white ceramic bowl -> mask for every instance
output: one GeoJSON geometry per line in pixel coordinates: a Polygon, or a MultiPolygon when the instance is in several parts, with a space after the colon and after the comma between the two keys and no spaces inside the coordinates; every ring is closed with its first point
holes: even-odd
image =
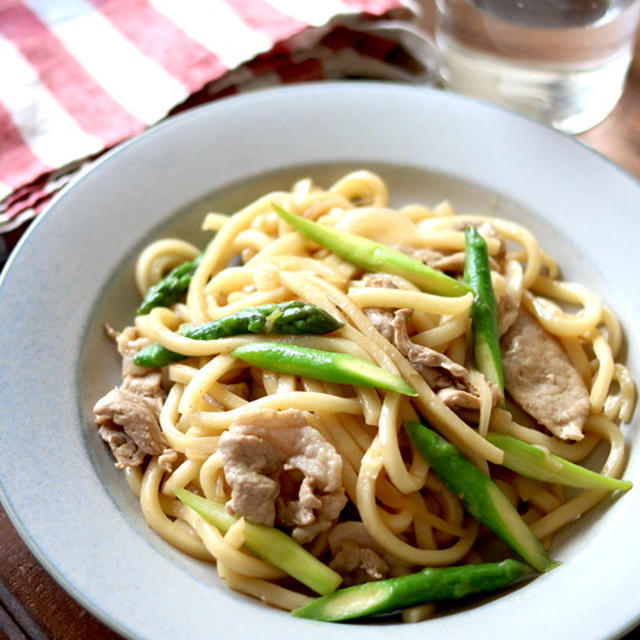
{"type": "MultiPolygon", "coordinates": [[[[208,207],[230,212],[274,187],[289,187],[295,178],[310,175],[324,185],[351,168],[371,168],[388,180],[394,205],[416,200],[433,204],[446,197],[461,211],[498,214],[527,224],[562,265],[565,276],[594,288],[618,314],[628,335],[627,359],[636,380],[640,379],[640,348],[637,333],[640,302],[638,243],[640,228],[640,187],[636,181],[608,161],[561,134],[499,109],[440,91],[389,84],[349,82],[279,88],[227,99],[176,117],[111,153],[65,191],[29,231],[6,266],[0,285],[2,381],[0,388],[0,487],[5,508],[31,549],[69,593],[119,633],[131,638],[293,637],[365,640],[428,638],[603,639],[620,635],[640,621],[639,557],[640,504],[634,492],[607,501],[561,537],[553,551],[563,566],[500,598],[417,625],[382,624],[334,625],[296,619],[224,588],[211,566],[190,559],[166,544],[146,527],[137,505],[96,433],[91,414],[92,403],[118,380],[118,362],[112,346],[101,331],[104,321],[120,328],[131,319],[136,303],[131,267],[137,251],[154,236],[178,234],[204,244],[198,225],[208,207]]],[[[626,478],[640,482],[640,453],[632,445],[626,478]]],[[[624,432],[631,440],[639,435],[638,413],[624,432]]]]}

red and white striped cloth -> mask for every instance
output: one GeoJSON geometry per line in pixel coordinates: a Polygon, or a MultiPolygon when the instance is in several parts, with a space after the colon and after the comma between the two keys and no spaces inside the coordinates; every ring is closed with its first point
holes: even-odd
{"type": "Polygon", "coordinates": [[[409,0],[137,0],[0,0],[0,260],[25,226],[82,165],[176,111],[241,90],[278,83],[356,76],[409,80],[423,79],[429,71],[402,45],[392,29],[384,30],[390,18],[410,19],[409,0]]]}

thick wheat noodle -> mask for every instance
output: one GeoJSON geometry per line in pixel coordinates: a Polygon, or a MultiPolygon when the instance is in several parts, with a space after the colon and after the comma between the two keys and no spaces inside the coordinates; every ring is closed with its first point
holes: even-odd
{"type": "Polygon", "coordinates": [[[377,478],[383,467],[383,461],[380,443],[376,438],[369,449],[363,457],[357,484],[357,504],[360,515],[371,536],[384,548],[390,553],[411,564],[442,566],[453,564],[461,560],[471,548],[477,533],[477,523],[473,521],[458,542],[449,548],[440,550],[419,549],[408,544],[391,532],[385,525],[380,516],[375,498],[377,478]]]}
{"type": "Polygon", "coordinates": [[[257,267],[277,256],[284,255],[297,255],[303,253],[305,246],[308,241],[295,233],[287,233],[281,236],[250,259],[245,266],[250,267],[257,267]]]}
{"type": "MultiPolygon", "coordinates": [[[[221,306],[208,305],[208,316],[210,320],[216,320],[234,314],[247,307],[252,307],[283,302],[287,300],[288,296],[287,290],[283,287],[278,288],[270,291],[260,291],[250,294],[238,294],[238,296],[228,295],[228,304],[221,306]]],[[[212,298],[208,297],[209,301],[212,298]]]]}
{"type": "Polygon", "coordinates": [[[456,338],[466,333],[469,326],[469,317],[465,314],[461,314],[447,319],[441,324],[432,328],[414,335],[412,339],[415,343],[435,349],[448,344],[456,338]]]}
{"type": "MultiPolygon", "coordinates": [[[[355,484],[362,454],[369,446],[372,439],[367,437],[366,446],[362,447],[353,439],[361,431],[352,416],[344,414],[335,416],[330,430],[325,426],[318,426],[319,430],[335,445],[337,449],[344,452],[343,457],[349,464],[344,469],[350,477],[345,485],[351,498],[355,501],[355,484]],[[342,425],[348,423],[355,428],[347,429],[342,425]]],[[[462,530],[448,522],[427,511],[424,505],[420,506],[407,502],[407,498],[383,478],[378,487],[380,501],[388,506],[400,506],[411,511],[416,518],[440,529],[458,536],[462,534],[462,530]]],[[[425,462],[419,456],[415,456],[412,466],[419,469],[418,473],[426,472],[425,462]]],[[[309,389],[316,389],[316,385],[304,386],[309,389]]],[[[316,421],[322,422],[322,416],[317,416],[316,421]]]]}
{"type": "Polygon", "coordinates": [[[244,575],[248,577],[270,580],[280,579],[286,575],[282,571],[263,561],[238,549],[227,542],[222,534],[213,526],[206,522],[192,510],[177,502],[174,512],[175,515],[190,524],[202,540],[208,552],[218,561],[228,562],[244,575]]]}
{"type": "Polygon", "coordinates": [[[579,336],[592,330],[600,323],[602,316],[602,305],[600,300],[593,294],[586,289],[574,283],[559,283],[543,276],[539,276],[533,284],[532,290],[536,293],[564,302],[579,303],[584,307],[576,314],[565,313],[555,304],[546,298],[535,296],[528,291],[523,293],[523,302],[526,309],[536,316],[541,325],[551,334],[566,337],[579,336]]]}
{"type": "Polygon", "coordinates": [[[192,529],[176,526],[180,521],[170,519],[162,508],[160,503],[159,488],[164,472],[158,465],[157,460],[150,461],[144,474],[141,487],[140,500],[141,509],[148,524],[156,533],[179,549],[199,559],[210,559],[210,555],[200,539],[192,529]]]}
{"type": "Polygon", "coordinates": [[[490,422],[490,429],[510,435],[527,443],[547,448],[552,453],[573,462],[578,462],[585,459],[595,448],[600,439],[593,433],[587,433],[581,442],[569,443],[547,435],[537,430],[526,427],[517,423],[512,420],[510,414],[506,411],[494,409],[490,422]]]}
{"type": "Polygon", "coordinates": [[[164,436],[171,448],[181,453],[186,453],[187,450],[200,452],[203,455],[212,455],[217,450],[220,436],[192,437],[182,432],[177,426],[178,416],[178,406],[183,390],[183,386],[179,384],[174,384],[170,390],[161,412],[160,417],[160,425],[164,436]]]}
{"type": "MultiPolygon", "coordinates": [[[[216,562],[219,574],[230,587],[286,610],[309,603],[309,595],[277,583],[285,574],[249,553],[244,546],[244,521],[241,517],[224,535],[173,496],[182,487],[224,504],[231,497],[219,448],[220,436],[248,411],[297,409],[306,413],[308,423],[340,453],[344,489],[351,504],[348,517],[359,517],[372,538],[400,562],[415,568],[483,561],[477,522],[465,514],[461,501],[433,473],[402,431],[403,421],[425,421],[453,443],[489,476],[502,461],[502,451],[485,440],[488,431],[503,432],[577,463],[586,459],[603,440],[611,447],[602,472],[619,478],[625,459],[624,439],[615,421],[630,421],[635,403],[635,386],[626,367],[616,359],[623,345],[622,329],[614,313],[582,285],[560,281],[557,262],[540,248],[534,235],[520,224],[487,216],[458,215],[447,201],[436,206],[408,205],[397,211],[390,208],[386,183],[370,172],[358,171],[344,177],[324,192],[307,179],[296,183],[291,192],[268,193],[229,218],[216,213],[207,215],[202,228],[216,231],[191,279],[185,301],[135,317],[138,334],[188,358],[167,367],[164,376],[170,387],[158,419],[166,442],[180,457],[172,472],[163,471],[156,455],[143,468],[127,468],[125,476],[150,527],[172,545],[198,558],[216,562]],[[559,343],[591,392],[591,411],[582,442],[568,443],[546,433],[518,408],[513,414],[493,405],[493,392],[470,358],[471,294],[455,297],[436,296],[395,275],[386,274],[396,288],[375,287],[362,280],[363,270],[292,230],[272,209],[273,203],[321,224],[412,249],[428,248],[450,254],[465,250],[463,225],[489,223],[500,237],[489,229],[486,239],[492,266],[492,283],[496,296],[517,299],[559,343]],[[248,367],[230,354],[236,347],[268,341],[348,354],[368,361],[406,380],[419,395],[414,398],[367,387],[343,385],[248,367]],[[414,343],[440,351],[470,370],[470,382],[479,399],[480,410],[456,412],[446,406],[400,351],[377,330],[363,310],[369,307],[392,310],[404,307],[412,310],[410,329],[414,343]],[[331,335],[243,335],[213,340],[194,340],[179,334],[180,326],[218,319],[250,306],[298,299],[317,305],[344,325],[331,335]],[[577,313],[563,310],[579,304],[577,313]]],[[[602,500],[604,492],[584,491],[567,500],[563,487],[500,472],[494,479],[547,546],[555,532],[602,500]]],[[[169,269],[199,254],[192,244],[172,239],[153,242],[139,255],[135,279],[142,294],[169,269]]],[[[406,609],[402,620],[415,621],[434,615],[432,603],[406,609]]],[[[307,546],[324,560],[330,538],[328,528],[307,546]]]]}
{"type": "MultiPolygon", "coordinates": [[[[523,278],[523,286],[528,289],[539,275],[542,262],[539,246],[533,234],[523,227],[511,221],[483,216],[467,215],[457,215],[452,219],[457,223],[475,224],[485,222],[492,224],[504,237],[518,244],[523,248],[525,253],[523,259],[526,263],[523,278]]],[[[452,217],[446,216],[444,217],[431,219],[426,222],[426,229],[431,230],[451,225],[452,217]]],[[[489,247],[491,243],[490,237],[488,243],[489,247]]]]}
{"type": "Polygon", "coordinates": [[[398,308],[403,307],[443,314],[460,314],[468,311],[472,302],[472,293],[457,297],[449,297],[437,296],[425,293],[394,289],[360,287],[349,290],[348,297],[360,307],[383,307],[398,308]]]}
{"type": "Polygon", "coordinates": [[[618,383],[620,387],[620,391],[617,397],[611,398],[611,402],[615,403],[618,408],[617,413],[613,415],[606,415],[609,419],[614,420],[617,418],[620,422],[627,423],[631,420],[636,399],[636,391],[634,383],[626,367],[616,362],[614,374],[614,378],[618,383]]]}
{"type": "Polygon", "coordinates": [[[575,337],[560,337],[559,340],[565,352],[570,359],[571,363],[580,375],[585,385],[590,385],[592,377],[589,360],[581,343],[579,338],[575,337]]]}
{"type": "Polygon", "coordinates": [[[218,564],[218,573],[225,581],[231,589],[244,593],[264,602],[286,610],[291,610],[308,604],[312,599],[311,597],[282,587],[277,584],[261,579],[246,577],[230,568],[224,561],[218,564]]]}
{"type": "Polygon", "coordinates": [[[217,501],[221,498],[226,499],[220,485],[219,479],[223,476],[223,461],[220,455],[216,452],[208,457],[201,465],[198,481],[204,495],[208,498],[217,501]]]}
{"type": "Polygon", "coordinates": [[[168,497],[173,497],[176,489],[184,488],[190,483],[199,477],[202,465],[202,461],[197,461],[188,458],[180,464],[164,482],[161,490],[161,494],[168,497]]]}
{"type": "MultiPolygon", "coordinates": [[[[351,415],[335,415],[335,421],[331,429],[325,427],[321,429],[338,449],[344,452],[343,456],[350,464],[349,469],[353,470],[354,478],[357,476],[357,472],[362,454],[371,445],[371,438],[363,434],[366,441],[358,444],[355,440],[362,431],[351,415]],[[349,431],[341,425],[347,421],[353,428],[349,431]]],[[[424,507],[420,508],[416,507],[413,514],[421,519],[442,530],[460,536],[463,531],[447,522],[428,512],[424,507]]],[[[383,480],[379,488],[381,501],[389,505],[395,504],[407,507],[406,500],[394,485],[383,480]]],[[[422,479],[420,486],[424,485],[427,469],[424,460],[417,455],[414,459],[417,471],[422,479]]],[[[325,385],[317,381],[305,380],[304,385],[307,391],[320,391],[325,385]]],[[[322,423],[323,416],[318,416],[317,420],[322,423]]],[[[327,416],[323,420],[329,420],[327,416]]]]}
{"type": "Polygon", "coordinates": [[[288,206],[291,196],[285,192],[280,194],[270,194],[260,199],[236,214],[227,224],[222,227],[205,251],[203,258],[190,283],[187,299],[190,314],[194,322],[201,323],[208,321],[207,308],[204,292],[208,277],[213,273],[226,266],[233,256],[233,238],[242,230],[249,226],[250,222],[260,213],[271,208],[273,202],[277,202],[283,206],[288,206]]]}
{"type": "Polygon", "coordinates": [[[520,498],[540,509],[542,512],[547,513],[558,507],[563,501],[547,490],[542,482],[522,476],[518,476],[515,481],[515,485],[520,498]]]}
{"type": "Polygon", "coordinates": [[[493,395],[490,387],[483,375],[476,370],[470,370],[470,381],[472,385],[478,393],[480,402],[478,429],[479,434],[485,437],[488,432],[493,402],[492,397],[493,395]]]}
{"type": "Polygon", "coordinates": [[[610,346],[613,358],[618,357],[622,345],[623,339],[622,329],[619,321],[616,315],[606,305],[602,305],[602,313],[601,322],[605,325],[607,332],[607,340],[610,346]]]}
{"type": "Polygon", "coordinates": [[[415,204],[409,204],[399,208],[398,212],[408,219],[413,222],[419,222],[422,220],[438,217],[438,214],[431,208],[423,205],[415,204]]]}
{"type": "Polygon", "coordinates": [[[591,385],[590,396],[591,409],[592,413],[601,413],[614,376],[615,369],[615,365],[609,343],[599,330],[592,330],[590,338],[593,346],[593,350],[598,362],[598,368],[591,385]]]}
{"type": "Polygon", "coordinates": [[[423,468],[422,473],[414,476],[407,470],[403,461],[398,442],[398,429],[400,425],[398,418],[399,393],[388,393],[385,398],[380,417],[378,438],[383,452],[383,464],[391,482],[403,493],[408,494],[418,490],[423,486],[426,478],[427,469],[423,468]]]}
{"type": "MultiPolygon", "coordinates": [[[[592,508],[610,494],[606,491],[594,490],[586,490],[538,520],[531,525],[532,530],[540,539],[552,534],[588,510],[592,508]]],[[[611,444],[609,454],[600,472],[604,475],[617,478],[621,475],[625,462],[625,447],[624,438],[615,424],[603,417],[590,416],[587,421],[585,427],[589,432],[596,433],[611,444]]]]}
{"type": "Polygon", "coordinates": [[[251,248],[257,251],[261,251],[271,244],[272,238],[264,232],[254,229],[249,228],[239,233],[234,240],[234,250],[239,251],[245,248],[251,248]]]}
{"type": "Polygon", "coordinates": [[[182,240],[174,239],[163,239],[148,245],[143,251],[136,262],[135,279],[138,290],[143,296],[151,285],[161,279],[164,274],[172,268],[186,261],[192,260],[200,254],[199,249],[192,244],[182,240]]]}
{"type": "MultiPolygon", "coordinates": [[[[440,231],[431,229],[426,233],[413,241],[421,247],[439,250],[446,250],[463,251],[465,247],[465,238],[464,233],[459,231],[444,230],[440,231]]],[[[494,255],[498,253],[501,245],[497,239],[488,237],[486,240],[489,255],[494,255]]]]}
{"type": "Polygon", "coordinates": [[[379,506],[377,509],[380,520],[383,522],[385,527],[395,535],[399,536],[406,532],[412,524],[413,520],[413,513],[405,508],[394,512],[390,512],[379,506]]]}
{"type": "Polygon", "coordinates": [[[442,402],[402,355],[374,329],[370,322],[359,308],[355,306],[351,300],[328,283],[324,283],[313,279],[315,283],[327,293],[334,303],[338,305],[360,331],[369,337],[385,354],[389,356],[401,374],[414,388],[419,394],[416,400],[428,419],[429,418],[460,446],[477,454],[492,462],[501,463],[503,456],[502,452],[472,430],[453,412],[447,407],[442,402]]]}
{"type": "Polygon", "coordinates": [[[227,355],[217,355],[198,371],[185,387],[177,410],[183,415],[190,414],[199,409],[201,399],[210,389],[215,398],[220,397],[225,404],[235,409],[247,403],[243,399],[227,391],[218,383],[218,379],[231,370],[237,364],[235,358],[227,355]]]}
{"type": "Polygon", "coordinates": [[[304,271],[326,278],[327,280],[338,284],[346,282],[348,278],[336,268],[329,265],[325,262],[319,261],[314,259],[297,256],[277,256],[270,258],[265,258],[265,261],[260,262],[260,266],[272,266],[277,269],[289,272],[304,271]]]}
{"type": "Polygon", "coordinates": [[[328,394],[295,391],[289,393],[267,396],[250,402],[240,408],[222,412],[197,411],[192,413],[192,423],[196,426],[215,431],[222,431],[228,428],[235,419],[247,411],[255,409],[264,409],[283,410],[291,408],[317,412],[338,413],[342,412],[357,414],[361,414],[361,408],[357,399],[347,398],[336,398],[328,394]]]}
{"type": "Polygon", "coordinates": [[[143,473],[140,467],[125,467],[123,471],[127,484],[132,493],[139,499],[141,490],[143,473]]]}
{"type": "Polygon", "coordinates": [[[374,174],[367,171],[357,171],[343,177],[331,186],[328,191],[332,194],[338,195],[349,201],[360,199],[365,199],[369,201],[372,206],[383,207],[387,205],[388,201],[388,190],[384,181],[374,174]]]}
{"type": "Polygon", "coordinates": [[[201,230],[218,231],[226,224],[230,221],[230,217],[226,214],[219,213],[213,212],[209,212],[205,217],[201,226],[201,230]]]}
{"type": "Polygon", "coordinates": [[[210,280],[205,288],[205,294],[214,296],[219,295],[225,295],[229,292],[241,290],[243,287],[251,285],[254,281],[255,277],[255,268],[245,266],[243,267],[229,267],[217,274],[210,280]]]}
{"type": "MultiPolygon", "coordinates": [[[[417,547],[425,549],[436,549],[437,545],[431,524],[425,518],[414,517],[413,525],[417,547]]],[[[419,494],[416,492],[411,495],[412,501],[417,507],[422,500],[419,494]]]]}

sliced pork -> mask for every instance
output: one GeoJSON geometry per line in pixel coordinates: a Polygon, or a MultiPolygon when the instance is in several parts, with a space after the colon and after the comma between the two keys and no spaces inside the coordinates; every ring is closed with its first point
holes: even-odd
{"type": "MultiPolygon", "coordinates": [[[[403,355],[407,358],[414,368],[422,374],[422,369],[437,370],[437,375],[446,375],[465,387],[469,386],[469,374],[466,368],[452,360],[444,354],[428,347],[414,343],[409,337],[407,325],[412,313],[411,309],[400,309],[395,312],[392,324],[394,332],[394,343],[403,355]]],[[[432,371],[426,371],[427,375],[431,375],[432,371]]]]}
{"type": "Polygon", "coordinates": [[[342,481],[342,459],[333,446],[315,429],[309,425],[304,414],[296,410],[278,411],[259,409],[242,413],[221,436],[218,449],[222,457],[225,477],[231,488],[231,498],[225,506],[230,513],[244,516],[247,520],[271,526],[278,525],[292,528],[291,536],[301,543],[308,542],[335,522],[346,503],[346,497],[342,481]]]}
{"type": "Polygon", "coordinates": [[[500,341],[506,390],[523,409],[555,435],[564,440],[581,440],[583,436],[582,429],[590,407],[588,391],[582,379],[556,340],[550,335],[526,312],[520,311],[515,321],[500,341]]]}
{"type": "Polygon", "coordinates": [[[461,273],[464,271],[465,259],[465,251],[460,251],[446,254],[434,249],[425,248],[416,250],[412,249],[405,252],[413,258],[434,269],[450,273],[461,273]]]}
{"type": "Polygon", "coordinates": [[[165,455],[160,462],[165,468],[174,458],[168,448],[158,422],[156,405],[153,400],[123,388],[114,388],[97,402],[93,409],[101,438],[108,444],[116,460],[115,466],[119,468],[141,465],[147,455],[165,455]]]}
{"type": "Polygon", "coordinates": [[[143,375],[150,370],[134,364],[132,359],[140,349],[150,344],[150,340],[140,335],[136,327],[132,326],[126,327],[120,333],[107,324],[106,329],[108,335],[115,340],[118,351],[122,357],[122,376],[133,375],[143,375]]]}
{"type": "Polygon", "coordinates": [[[123,382],[121,386],[113,389],[97,402],[93,409],[100,436],[109,446],[116,460],[116,468],[141,465],[147,455],[158,455],[160,467],[170,472],[178,457],[177,453],[168,447],[159,425],[159,420],[165,394],[162,385],[162,375],[160,371],[136,366],[132,360],[133,356],[150,341],[141,337],[135,327],[128,327],[119,333],[107,326],[107,333],[116,340],[117,348],[123,359],[122,364],[123,382]]]}
{"type": "MultiPolygon", "coordinates": [[[[393,329],[391,325],[394,317],[393,312],[383,308],[373,307],[367,307],[362,310],[377,331],[381,333],[386,340],[393,343],[393,329]]],[[[391,277],[385,274],[369,273],[363,276],[361,283],[367,287],[372,287],[398,289],[397,285],[391,277]]]]}
{"type": "Polygon", "coordinates": [[[408,568],[406,564],[396,558],[381,547],[370,535],[362,522],[350,521],[338,523],[332,530],[328,539],[333,558],[330,562],[330,567],[342,575],[344,579],[341,586],[346,586],[368,582],[406,573],[408,568]]]}
{"type": "MultiPolygon", "coordinates": [[[[480,400],[478,392],[471,383],[468,370],[463,366],[457,363],[444,354],[428,347],[414,343],[408,336],[407,325],[412,310],[406,309],[396,311],[392,324],[394,331],[394,344],[437,394],[444,404],[452,408],[476,410],[480,408],[480,400]]],[[[496,385],[489,383],[492,393],[492,405],[496,405],[502,397],[499,389],[496,385]]]]}
{"type": "MultiPolygon", "coordinates": [[[[390,342],[405,356],[412,366],[420,374],[446,405],[452,408],[480,409],[480,395],[470,382],[468,370],[442,353],[428,347],[414,343],[410,338],[407,325],[412,313],[411,309],[400,309],[393,311],[375,307],[362,309],[369,320],[382,336],[390,342]]],[[[366,274],[361,281],[368,287],[398,288],[397,280],[387,274],[366,274]]],[[[489,383],[494,406],[501,400],[502,394],[496,385],[489,383]]]]}

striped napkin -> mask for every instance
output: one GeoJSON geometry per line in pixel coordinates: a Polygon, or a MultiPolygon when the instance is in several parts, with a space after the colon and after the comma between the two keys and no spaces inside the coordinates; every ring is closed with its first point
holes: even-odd
{"type": "Polygon", "coordinates": [[[0,0],[0,263],[30,220],[45,207],[52,196],[83,166],[113,146],[137,134],[171,114],[212,99],[261,86],[326,78],[369,77],[409,81],[424,80],[430,69],[407,49],[401,30],[414,13],[406,0],[0,0]]]}

